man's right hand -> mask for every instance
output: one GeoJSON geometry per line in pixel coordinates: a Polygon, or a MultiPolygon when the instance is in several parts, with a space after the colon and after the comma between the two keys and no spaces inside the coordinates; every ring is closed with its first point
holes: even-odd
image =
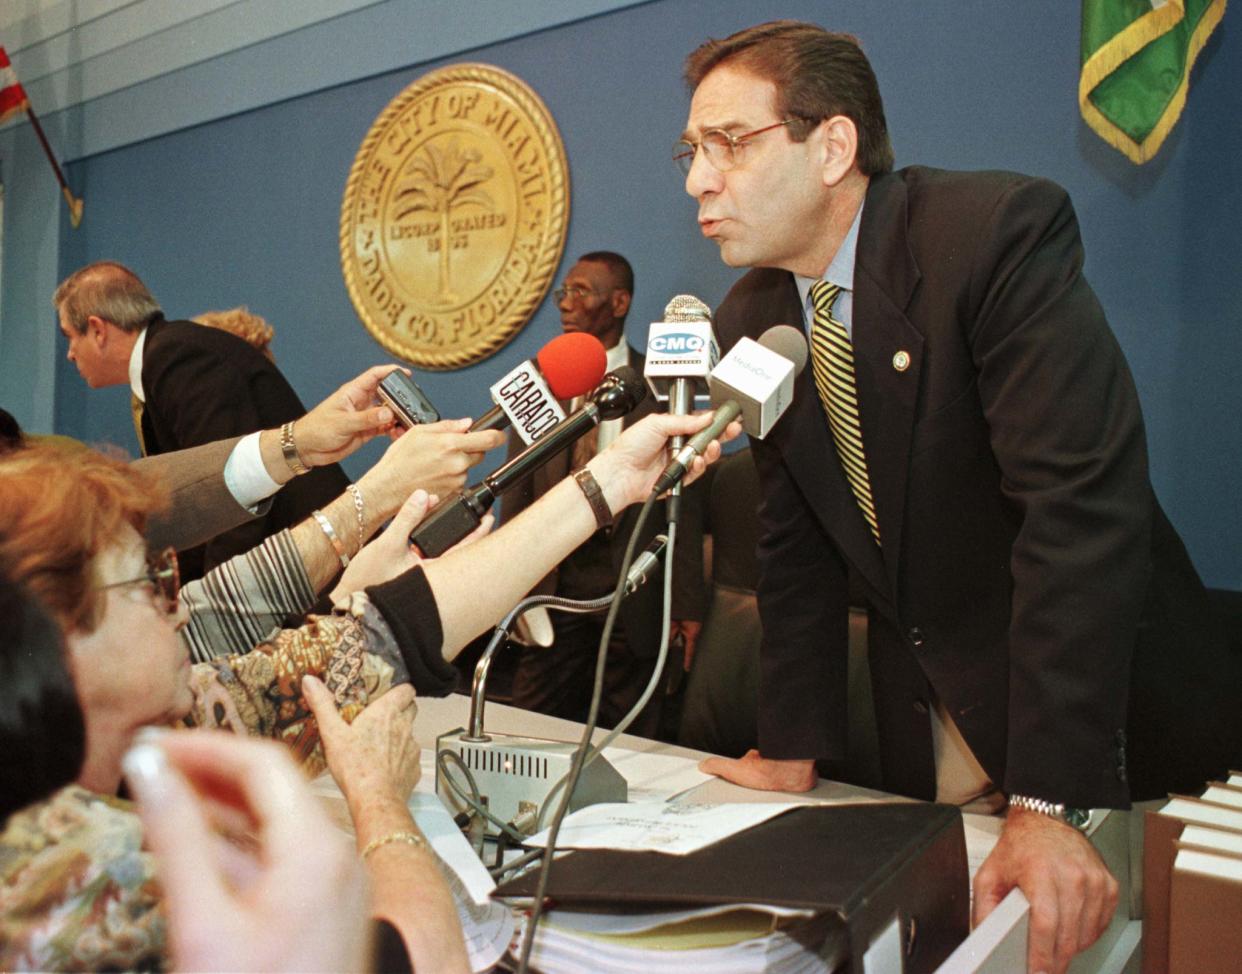
{"type": "Polygon", "coordinates": [[[348,456],[371,438],[390,429],[396,420],[388,406],[379,405],[376,391],[381,380],[400,366],[385,365],[374,367],[346,383],[294,424],[294,439],[299,456],[308,467],[316,467],[336,462],[348,456]]]}
{"type": "Polygon", "coordinates": [[[699,770],[705,773],[715,775],[740,786],[758,790],[793,792],[803,792],[811,790],[818,781],[814,760],[808,759],[797,759],[783,760],[763,758],[758,750],[752,749],[739,759],[715,757],[706,759],[700,763],[699,770]]]}

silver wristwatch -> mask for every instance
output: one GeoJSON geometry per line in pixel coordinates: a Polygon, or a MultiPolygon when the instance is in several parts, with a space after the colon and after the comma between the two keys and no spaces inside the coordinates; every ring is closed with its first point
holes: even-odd
{"type": "Polygon", "coordinates": [[[1055,819],[1081,832],[1085,832],[1089,826],[1092,818],[1092,810],[1068,806],[1033,797],[1018,795],[1010,795],[1008,799],[1009,805],[1045,815],[1055,819]]]}

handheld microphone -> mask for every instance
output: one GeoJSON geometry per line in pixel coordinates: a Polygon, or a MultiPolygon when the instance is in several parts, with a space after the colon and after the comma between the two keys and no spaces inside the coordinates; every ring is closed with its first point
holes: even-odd
{"type": "Polygon", "coordinates": [[[419,548],[425,557],[437,557],[474,530],[496,498],[523,481],[536,470],[603,420],[620,418],[633,410],[647,396],[647,387],[635,370],[626,365],[605,376],[604,381],[591,392],[583,406],[543,435],[537,441],[475,485],[466,487],[439,503],[411,533],[408,539],[419,548]]]}
{"type": "Polygon", "coordinates": [[[786,325],[777,325],[765,331],[758,343],[744,336],[722,360],[709,376],[713,404],[717,407],[708,426],[693,436],[674,456],[657,481],[654,490],[659,494],[680,482],[696,457],[700,456],[734,418],[741,417],[743,428],[749,435],[763,439],[791,403],[794,380],[805,366],[808,356],[806,340],[801,331],[786,325]]]}
{"type": "Polygon", "coordinates": [[[553,339],[543,346],[534,358],[522,362],[489,388],[495,406],[472,424],[470,431],[504,429],[512,424],[527,447],[566,418],[558,400],[567,400],[587,393],[601,381],[606,369],[606,351],[597,337],[584,333],[566,333],[553,339]]]}
{"type": "MultiPolygon", "coordinates": [[[[669,415],[686,415],[691,411],[695,394],[707,395],[708,377],[717,362],[718,352],[712,331],[710,310],[704,302],[691,295],[676,295],[666,306],[663,320],[650,325],[644,373],[653,391],[660,400],[667,400],[669,415]]],[[[680,487],[678,483],[673,489],[668,506],[668,519],[672,524],[678,520],[680,487]]],[[[683,445],[685,437],[678,435],[671,439],[671,448],[675,454],[683,445]]]]}

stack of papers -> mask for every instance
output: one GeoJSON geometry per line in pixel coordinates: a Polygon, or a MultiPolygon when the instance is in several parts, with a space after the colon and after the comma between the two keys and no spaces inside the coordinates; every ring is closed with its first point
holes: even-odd
{"type": "Polygon", "coordinates": [[[779,974],[828,974],[838,968],[848,952],[842,924],[833,918],[809,911],[776,909],[762,905],[744,904],[668,913],[617,915],[555,911],[542,920],[531,952],[531,966],[545,974],[578,974],[585,970],[607,974],[681,974],[694,969],[723,974],[757,974],[770,971],[779,974]]]}

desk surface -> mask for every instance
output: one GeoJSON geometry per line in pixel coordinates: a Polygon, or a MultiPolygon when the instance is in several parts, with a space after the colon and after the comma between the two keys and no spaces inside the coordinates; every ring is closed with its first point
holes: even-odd
{"type": "MultiPolygon", "coordinates": [[[[1075,960],[1070,973],[1137,971],[1140,924],[1129,919],[1125,906],[1129,899],[1129,831],[1126,813],[1109,812],[1093,824],[1090,837],[1122,886],[1119,911],[1108,931],[1092,949],[1075,960]]],[[[941,974],[1010,974],[1024,967],[1028,903],[1016,889],[940,968],[941,974]]],[[[487,703],[484,727],[491,733],[524,735],[574,742],[581,738],[582,724],[494,703],[487,703]]],[[[415,731],[424,747],[432,747],[438,735],[466,726],[469,716],[469,699],[457,693],[443,698],[419,698],[415,731]]],[[[754,791],[717,779],[696,788],[676,800],[764,802],[788,800],[785,794],[754,791]]],[[[997,840],[1002,822],[997,817],[968,814],[964,817],[972,875],[997,840]]],[[[801,799],[832,801],[853,798],[903,800],[884,793],[821,779],[813,791],[797,796],[801,799]]],[[[707,757],[704,753],[640,737],[621,735],[613,744],[631,750],[696,758],[707,757]]],[[[597,731],[593,740],[599,741],[607,732],[597,731]]]]}

